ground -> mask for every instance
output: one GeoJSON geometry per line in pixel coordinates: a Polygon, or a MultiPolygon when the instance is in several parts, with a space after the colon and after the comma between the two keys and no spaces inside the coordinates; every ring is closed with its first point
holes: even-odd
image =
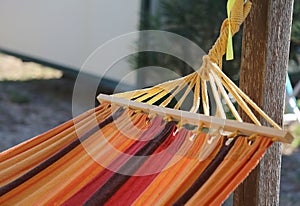
{"type": "MultiPolygon", "coordinates": [[[[0,55],[0,147],[0,152],[4,150],[52,128],[72,118],[72,92],[74,83],[74,79],[62,78],[62,73],[48,68],[41,68],[41,66],[31,63],[24,63],[18,59],[8,56],[0,55]]],[[[280,195],[280,205],[288,206],[300,204],[300,150],[294,147],[289,146],[285,146],[282,161],[281,192],[280,195]]],[[[227,201],[226,205],[230,205],[227,201]]]]}

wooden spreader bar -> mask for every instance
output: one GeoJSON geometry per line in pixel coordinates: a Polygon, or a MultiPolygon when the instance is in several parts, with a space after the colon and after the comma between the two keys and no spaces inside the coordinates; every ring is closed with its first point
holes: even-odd
{"type": "Polygon", "coordinates": [[[248,123],[240,122],[233,120],[223,119],[218,117],[210,116],[202,115],[204,114],[195,113],[179,110],[157,106],[125,99],[113,96],[102,94],[100,94],[97,98],[100,103],[106,102],[110,102],[112,104],[116,104],[122,106],[126,106],[132,109],[141,110],[148,114],[156,114],[160,116],[169,116],[173,119],[177,121],[183,121],[190,124],[194,125],[198,125],[203,122],[203,126],[207,128],[220,129],[224,131],[230,132],[234,132],[238,130],[240,134],[249,136],[253,134],[256,134],[272,138],[275,141],[286,143],[291,143],[294,139],[290,132],[269,127],[264,126],[260,126],[253,124],[248,123]]]}

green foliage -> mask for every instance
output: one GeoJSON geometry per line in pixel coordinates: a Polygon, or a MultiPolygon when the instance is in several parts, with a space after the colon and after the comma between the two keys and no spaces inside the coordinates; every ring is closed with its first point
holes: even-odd
{"type": "Polygon", "coordinates": [[[290,54],[290,59],[292,59],[299,65],[300,62],[299,61],[296,55],[299,49],[300,43],[300,1],[294,1],[293,21],[292,25],[291,36],[290,54]]]}
{"type": "MultiPolygon", "coordinates": [[[[156,13],[148,13],[146,18],[142,22],[140,26],[141,29],[154,29],[167,31],[175,33],[187,38],[199,45],[207,53],[219,35],[219,32],[222,22],[226,17],[226,5],[227,1],[213,0],[157,0],[158,3],[156,8],[151,8],[156,13]]],[[[178,59],[168,55],[150,52],[139,55],[136,67],[152,65],[157,65],[171,69],[183,75],[191,72],[192,70],[185,63],[178,59]]],[[[241,31],[233,38],[235,59],[232,61],[224,61],[224,70],[226,74],[236,81],[238,80],[238,74],[240,62],[242,35],[241,36],[241,31]]],[[[295,1],[294,6],[294,11],[291,40],[291,53],[290,58],[297,60],[296,57],[297,48],[300,44],[300,1],[295,1]]]]}
{"type": "MultiPolygon", "coordinates": [[[[139,27],[143,29],[150,29],[167,31],[175,33],[187,38],[195,43],[207,53],[214,43],[219,35],[219,32],[223,21],[226,17],[226,1],[212,0],[158,0],[157,8],[152,9],[156,12],[148,15],[139,27]]],[[[186,75],[194,70],[180,60],[169,55],[152,52],[139,54],[137,68],[149,65],[157,65],[171,69],[181,75],[186,75]]],[[[234,47],[235,57],[234,61],[226,62],[224,65],[224,71],[230,76],[238,76],[237,74],[239,69],[241,48],[241,35],[240,33],[234,37],[234,47]]]]}
{"type": "Polygon", "coordinates": [[[296,43],[299,44],[300,44],[300,1],[294,1],[294,5],[293,20],[291,36],[291,40],[296,43]]]}
{"type": "Polygon", "coordinates": [[[163,18],[161,23],[161,27],[160,29],[176,33],[185,37],[196,43],[201,46],[201,48],[208,52],[215,40],[218,36],[220,27],[223,19],[226,18],[226,1],[198,0],[188,0],[184,1],[180,0],[160,0],[160,6],[161,14],[163,18]]]}

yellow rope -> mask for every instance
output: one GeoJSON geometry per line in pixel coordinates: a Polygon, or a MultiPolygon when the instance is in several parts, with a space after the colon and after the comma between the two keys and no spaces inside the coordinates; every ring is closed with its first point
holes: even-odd
{"type": "MultiPolygon", "coordinates": [[[[216,41],[212,48],[209,52],[208,56],[209,56],[211,61],[215,63],[221,68],[222,68],[222,58],[225,53],[226,53],[228,40],[229,32],[229,23],[228,18],[224,20],[224,21],[221,28],[219,37],[216,41]]],[[[244,0],[235,0],[234,4],[232,7],[230,18],[230,22],[231,34],[233,35],[238,32],[242,23],[243,23],[249,12],[251,7],[251,3],[252,2],[248,1],[244,4],[244,0]]]]}

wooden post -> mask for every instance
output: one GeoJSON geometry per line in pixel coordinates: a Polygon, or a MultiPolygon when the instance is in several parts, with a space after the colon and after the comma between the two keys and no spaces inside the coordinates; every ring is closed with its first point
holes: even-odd
{"type": "MultiPolygon", "coordinates": [[[[252,0],[252,8],[248,17],[245,22],[244,27],[242,50],[242,55],[240,87],[251,98],[274,120],[281,126],[282,122],[285,94],[285,81],[288,62],[293,4],[293,0],[252,0]]],[[[235,206],[275,205],[279,205],[280,174],[281,162],[281,144],[275,143],[269,149],[260,163],[244,182],[235,190],[233,201],[235,206]]],[[[250,121],[245,114],[241,114],[244,121],[250,121]]],[[[267,124],[262,120],[263,125],[267,124]]]]}

